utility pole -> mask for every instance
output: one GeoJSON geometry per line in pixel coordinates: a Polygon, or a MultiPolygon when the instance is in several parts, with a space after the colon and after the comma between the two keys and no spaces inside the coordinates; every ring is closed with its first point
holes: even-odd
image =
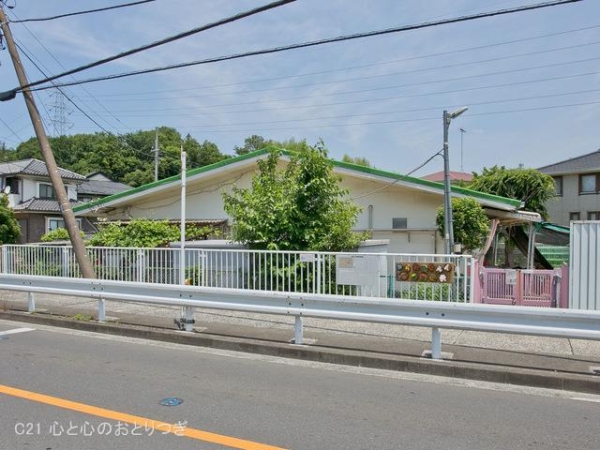
{"type": "Polygon", "coordinates": [[[155,128],[155,140],[153,152],[154,152],[154,181],[158,181],[159,158],[159,151],[158,132],[158,128],[155,128]]]}
{"type": "MultiPolygon", "coordinates": [[[[76,259],[79,265],[82,276],[86,278],[96,278],[94,270],[85,250],[85,246],[77,227],[76,220],[53,154],[32,93],[27,87],[22,90],[25,101],[40,148],[43,157],[45,161],[54,191],[58,201],[73,248],[76,259]]],[[[20,85],[26,86],[28,81],[13,39],[4,10],[0,1],[0,24],[20,85]]]]}

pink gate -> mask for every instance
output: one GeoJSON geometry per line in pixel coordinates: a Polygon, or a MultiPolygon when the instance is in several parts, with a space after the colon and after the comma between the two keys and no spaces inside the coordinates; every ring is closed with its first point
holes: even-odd
{"type": "Polygon", "coordinates": [[[480,268],[481,292],[481,303],[504,305],[516,305],[542,307],[557,307],[561,306],[560,296],[561,292],[560,286],[561,270],[519,270],[488,268],[480,268]]]}

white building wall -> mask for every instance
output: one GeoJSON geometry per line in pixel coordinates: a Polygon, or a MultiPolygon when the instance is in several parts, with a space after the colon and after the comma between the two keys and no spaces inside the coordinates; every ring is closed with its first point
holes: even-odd
{"type": "MultiPolygon", "coordinates": [[[[443,251],[443,242],[439,238],[435,221],[437,208],[442,204],[442,196],[407,188],[396,184],[381,189],[383,183],[350,177],[345,177],[340,186],[350,191],[350,196],[362,209],[355,229],[359,231],[372,231],[372,239],[390,239],[390,252],[431,253],[443,251]],[[393,218],[407,217],[407,229],[394,230],[392,224],[393,218]]],[[[186,220],[219,219],[230,219],[224,211],[222,196],[223,191],[231,192],[234,185],[241,188],[250,188],[253,172],[243,173],[230,173],[201,183],[192,182],[187,185],[186,220]]],[[[180,201],[180,187],[176,186],[167,190],[159,191],[148,200],[133,202],[132,206],[113,210],[108,218],[111,220],[139,218],[159,219],[179,219],[181,210],[180,201]]]]}

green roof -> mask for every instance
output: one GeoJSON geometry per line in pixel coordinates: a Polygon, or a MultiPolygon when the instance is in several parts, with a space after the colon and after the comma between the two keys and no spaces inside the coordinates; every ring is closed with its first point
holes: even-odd
{"type": "MultiPolygon", "coordinates": [[[[444,185],[440,183],[394,173],[368,167],[340,161],[332,160],[334,166],[337,167],[380,177],[391,178],[398,181],[402,181],[440,190],[444,190],[444,185]]],[[[179,174],[125,191],[80,205],[73,208],[74,213],[98,207],[104,204],[161,186],[170,184],[181,180],[181,175],[179,174]]],[[[293,152],[283,149],[277,149],[272,147],[269,147],[249,153],[231,158],[226,159],[216,163],[198,168],[191,169],[186,172],[186,176],[188,177],[207,172],[249,159],[264,155],[273,150],[280,150],[285,156],[290,156],[293,152]]],[[[518,207],[521,202],[516,200],[472,190],[456,186],[451,186],[452,192],[472,197],[504,204],[508,206],[518,207]]]]}

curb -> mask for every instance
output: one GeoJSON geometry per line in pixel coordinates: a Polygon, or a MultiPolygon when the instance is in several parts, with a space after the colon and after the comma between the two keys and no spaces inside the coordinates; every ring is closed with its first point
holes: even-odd
{"type": "Polygon", "coordinates": [[[0,319],[47,325],[112,335],[130,337],[226,350],[342,365],[415,373],[474,380],[594,394],[600,393],[600,376],[508,367],[448,360],[436,361],[407,356],[386,354],[385,356],[374,352],[333,348],[316,345],[295,345],[273,341],[217,335],[206,333],[186,333],[175,330],[135,325],[79,321],[59,316],[41,313],[31,314],[24,312],[0,311],[0,319]]]}

